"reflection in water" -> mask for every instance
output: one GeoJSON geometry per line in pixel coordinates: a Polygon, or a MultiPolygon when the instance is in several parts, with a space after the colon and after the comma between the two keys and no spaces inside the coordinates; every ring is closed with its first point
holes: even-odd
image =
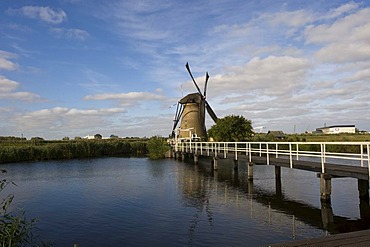
{"type": "MultiPolygon", "coordinates": [[[[198,162],[200,165],[197,170],[203,176],[202,179],[206,179],[212,175],[214,180],[219,182],[224,183],[225,193],[225,200],[229,200],[228,195],[236,195],[236,200],[239,204],[239,191],[245,192],[246,198],[249,202],[250,216],[255,217],[262,221],[266,214],[260,206],[268,206],[268,224],[271,225],[274,217],[274,213],[283,213],[286,215],[292,215],[292,221],[290,224],[292,227],[292,238],[296,240],[296,235],[297,221],[314,227],[318,229],[323,229],[327,233],[333,234],[358,230],[368,229],[370,225],[370,215],[369,198],[361,199],[359,207],[361,217],[357,219],[334,215],[331,203],[330,201],[321,201],[321,208],[317,208],[306,202],[300,201],[296,201],[285,196],[282,189],[282,184],[281,180],[287,179],[289,182],[289,178],[275,179],[275,194],[264,190],[255,186],[252,180],[247,179],[246,168],[245,166],[238,170],[233,170],[233,165],[232,161],[224,160],[223,163],[219,160],[218,171],[212,171],[209,159],[198,162]],[[252,202],[257,202],[257,205],[252,202]],[[233,192],[229,192],[231,189],[233,192]]],[[[198,187],[192,187],[192,189],[202,190],[202,195],[210,195],[209,188],[204,187],[200,181],[198,181],[198,187]]],[[[208,199],[207,200],[207,206],[209,206],[208,199]]],[[[194,195],[199,193],[192,192],[194,195]]]]}
{"type": "MultiPolygon", "coordinates": [[[[36,218],[40,219],[37,225],[44,240],[54,240],[57,246],[72,246],[77,243],[81,246],[246,246],[257,246],[294,239],[300,239],[335,233],[367,228],[369,224],[369,200],[359,200],[359,215],[349,213],[346,217],[335,214],[337,208],[348,207],[340,200],[331,204],[320,203],[316,206],[313,202],[319,197],[319,191],[310,185],[319,183],[315,174],[311,178],[301,173],[289,170],[289,176],[284,176],[286,171],[282,171],[281,180],[275,180],[273,166],[255,166],[254,180],[248,180],[246,164],[239,163],[238,170],[234,170],[234,163],[219,159],[218,171],[212,170],[211,159],[200,159],[197,165],[173,160],[151,161],[147,159],[129,158],[107,158],[101,159],[29,163],[2,165],[0,169],[6,169],[8,178],[19,185],[13,189],[16,198],[15,204],[24,208],[29,218],[36,218]],[[291,188],[304,191],[304,199],[297,200],[291,188]]],[[[345,197],[356,192],[343,190],[341,196],[345,197]]],[[[351,207],[358,207],[352,202],[351,207]]]]}
{"type": "Polygon", "coordinates": [[[183,205],[187,207],[194,207],[196,210],[190,223],[188,232],[189,236],[188,244],[193,244],[194,240],[194,236],[193,236],[201,216],[204,211],[206,213],[208,222],[211,229],[213,225],[213,214],[211,210],[209,199],[211,195],[210,194],[212,190],[213,183],[211,183],[210,178],[206,178],[199,176],[198,171],[198,167],[194,165],[193,169],[187,169],[182,177],[183,181],[183,205]]]}

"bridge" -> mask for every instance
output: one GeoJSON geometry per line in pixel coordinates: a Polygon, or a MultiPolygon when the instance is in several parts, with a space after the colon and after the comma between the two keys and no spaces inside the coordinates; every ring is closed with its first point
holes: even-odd
{"type": "Polygon", "coordinates": [[[218,170],[218,159],[232,159],[234,162],[234,169],[238,169],[238,162],[246,162],[248,167],[247,172],[248,179],[253,179],[253,165],[275,165],[275,178],[278,185],[281,178],[281,167],[286,167],[292,169],[298,169],[307,171],[316,172],[320,178],[320,199],[326,201],[330,201],[331,193],[331,179],[345,177],[349,177],[358,179],[358,189],[360,198],[369,202],[370,155],[369,157],[370,142],[190,142],[177,142],[172,145],[172,150],[175,157],[184,159],[186,155],[193,155],[194,162],[198,162],[199,157],[204,156],[213,157],[212,168],[218,170]]]}
{"type": "MultiPolygon", "coordinates": [[[[219,159],[228,159],[234,161],[225,163],[233,164],[233,168],[237,173],[240,162],[246,163],[248,181],[252,182],[248,189],[253,188],[253,169],[254,165],[271,165],[275,167],[275,183],[276,195],[282,195],[281,190],[281,167],[285,167],[289,169],[296,169],[315,172],[320,179],[320,188],[321,210],[308,207],[305,207],[305,211],[296,210],[294,215],[296,214],[310,222],[313,215],[317,216],[321,215],[323,228],[334,234],[336,230],[332,228],[334,223],[343,222],[347,225],[349,224],[340,217],[334,215],[331,206],[331,180],[335,178],[349,177],[357,179],[360,203],[360,213],[361,219],[350,223],[354,225],[358,223],[362,224],[370,219],[369,192],[370,168],[370,142],[190,142],[178,142],[172,144],[172,152],[175,158],[179,158],[184,160],[187,156],[191,156],[196,164],[201,156],[211,157],[212,163],[212,168],[217,172],[219,159]],[[308,212],[311,216],[305,217],[308,212]]],[[[271,246],[305,246],[319,244],[326,246],[333,246],[333,242],[353,245],[367,243],[370,239],[369,230],[365,231],[361,231],[302,241],[277,244],[271,246]]],[[[297,202],[292,202],[293,208],[302,208],[296,206],[297,202]]],[[[293,216],[293,236],[295,229],[293,216]]],[[[269,209],[271,206],[271,200],[269,200],[269,209]]],[[[279,205],[274,203],[273,206],[279,205]]]]}

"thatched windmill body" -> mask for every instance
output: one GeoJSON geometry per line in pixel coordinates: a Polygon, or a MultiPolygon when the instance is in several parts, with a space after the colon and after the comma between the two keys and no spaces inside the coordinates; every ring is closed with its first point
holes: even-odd
{"type": "Polygon", "coordinates": [[[174,137],[176,136],[181,139],[188,139],[194,137],[204,138],[208,135],[206,133],[205,120],[206,110],[211,117],[216,123],[217,117],[213,110],[209,104],[206,100],[207,85],[209,77],[208,73],[206,73],[205,83],[204,88],[204,92],[202,93],[193,76],[187,62],[186,67],[198,92],[189,94],[184,97],[178,102],[175,116],[173,129],[172,134],[174,137]],[[178,133],[176,133],[176,127],[180,121],[180,127],[178,133]]]}

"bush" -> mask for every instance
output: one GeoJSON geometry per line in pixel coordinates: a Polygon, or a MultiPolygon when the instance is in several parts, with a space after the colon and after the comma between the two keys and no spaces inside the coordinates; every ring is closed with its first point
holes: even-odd
{"type": "Polygon", "coordinates": [[[152,159],[160,159],[165,157],[165,154],[170,148],[169,144],[167,144],[166,139],[162,137],[158,136],[154,136],[150,138],[147,144],[147,146],[149,154],[149,158],[152,159]]]}

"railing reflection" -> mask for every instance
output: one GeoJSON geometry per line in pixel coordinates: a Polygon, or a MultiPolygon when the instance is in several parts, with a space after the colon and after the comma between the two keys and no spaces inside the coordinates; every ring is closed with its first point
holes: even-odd
{"type": "Polygon", "coordinates": [[[189,167],[189,174],[184,176],[183,187],[184,202],[192,201],[188,205],[197,208],[197,213],[194,217],[189,233],[195,229],[201,212],[206,213],[210,227],[213,223],[212,204],[213,200],[221,201],[225,204],[234,204],[239,208],[238,213],[244,213],[249,212],[249,217],[257,220],[270,227],[278,229],[291,226],[291,238],[294,240],[307,225],[322,230],[330,234],[355,230],[365,229],[370,225],[369,218],[370,213],[369,200],[360,200],[360,219],[349,219],[345,217],[334,215],[330,201],[321,201],[321,208],[317,208],[305,202],[292,200],[284,195],[280,178],[275,180],[275,193],[272,193],[254,184],[254,181],[246,178],[244,169],[235,170],[226,165],[217,170],[213,170],[209,165],[210,161],[208,158],[205,163],[202,159],[195,167],[190,161],[189,167]]]}

